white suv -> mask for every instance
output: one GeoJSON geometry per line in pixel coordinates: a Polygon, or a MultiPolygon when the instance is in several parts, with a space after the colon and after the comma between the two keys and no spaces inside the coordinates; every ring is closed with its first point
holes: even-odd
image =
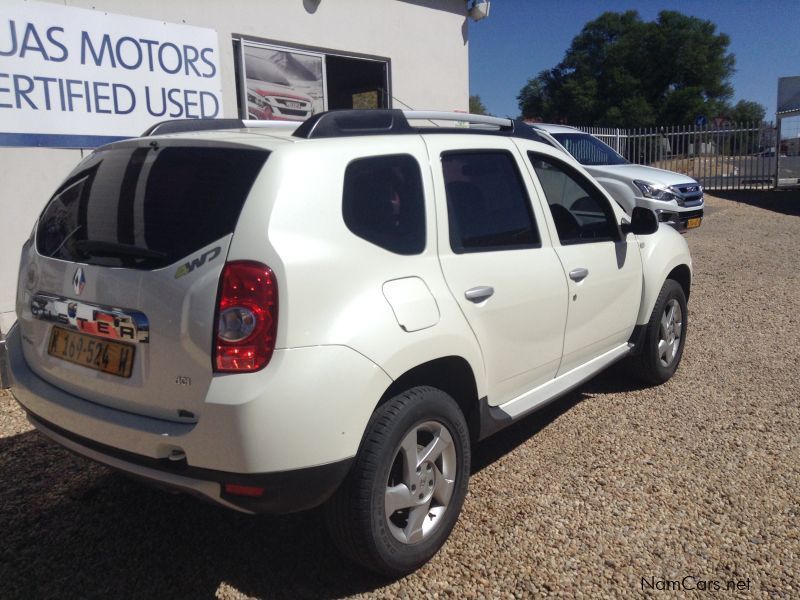
{"type": "Polygon", "coordinates": [[[661,169],[631,163],[596,137],[572,127],[549,124],[534,124],[534,128],[551,136],[552,141],[576,159],[621,205],[629,215],[636,205],[655,211],[661,221],[668,222],[680,232],[701,226],[704,211],[704,196],[702,186],[695,180],[683,174],[661,169]]]}
{"type": "Polygon", "coordinates": [[[292,512],[324,504],[333,539],[343,552],[366,567],[395,576],[413,571],[434,555],[453,529],[466,494],[472,445],[560,396],[619,359],[630,358],[636,374],[656,385],[670,378],[682,357],[692,263],[684,238],[645,209],[634,209],[631,220],[577,162],[545,143],[521,123],[472,115],[385,110],[327,112],[298,127],[214,130],[220,122],[169,122],[155,132],[196,128],[196,132],[147,136],[102,147],[82,161],[49,201],[22,252],[15,324],[8,339],[12,392],[40,432],[73,451],[127,473],[246,512],[292,512]],[[422,127],[420,119],[474,120],[482,128],[422,127]]]}

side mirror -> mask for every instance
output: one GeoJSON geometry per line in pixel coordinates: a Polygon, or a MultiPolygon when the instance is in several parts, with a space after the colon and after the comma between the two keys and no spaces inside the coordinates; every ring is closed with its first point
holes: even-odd
{"type": "Polygon", "coordinates": [[[630,223],[624,218],[621,224],[621,229],[624,236],[630,233],[637,235],[649,235],[655,233],[659,228],[658,218],[652,210],[641,207],[634,207],[630,223]]]}

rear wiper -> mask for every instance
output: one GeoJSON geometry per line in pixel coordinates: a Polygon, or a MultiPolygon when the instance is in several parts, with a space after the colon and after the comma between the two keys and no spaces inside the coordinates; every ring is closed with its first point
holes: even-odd
{"type": "Polygon", "coordinates": [[[112,242],[91,240],[81,240],[74,243],[79,251],[95,256],[143,258],[163,258],[168,255],[164,252],[158,251],[133,245],[112,242]]]}
{"type": "Polygon", "coordinates": [[[69,241],[81,228],[82,230],[82,225],[78,225],[66,236],[64,238],[55,250],[54,250],[48,255],[51,257],[55,257],[57,253],[61,250],[68,240],[69,241]]]}

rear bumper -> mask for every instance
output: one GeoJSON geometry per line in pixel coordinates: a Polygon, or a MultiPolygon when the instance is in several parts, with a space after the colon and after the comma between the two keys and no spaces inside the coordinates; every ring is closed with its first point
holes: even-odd
{"type": "Polygon", "coordinates": [[[387,375],[367,359],[349,348],[333,345],[276,352],[269,367],[256,374],[216,377],[199,410],[197,423],[180,423],[129,413],[82,399],[47,382],[31,370],[23,355],[20,328],[13,327],[7,341],[11,392],[41,432],[76,453],[151,482],[199,495],[226,506],[250,512],[290,513],[323,503],[342,481],[358,448],[364,430],[377,401],[391,382],[387,375]],[[261,497],[230,496],[224,493],[222,483],[265,488],[261,497]],[[303,369],[315,377],[298,378],[303,369]]]}
{"type": "Polygon", "coordinates": [[[55,442],[75,453],[120,471],[124,472],[153,486],[186,493],[241,512],[283,514],[306,510],[319,505],[333,494],[349,471],[353,458],[315,467],[275,473],[253,474],[230,473],[188,466],[185,461],[172,461],[168,458],[154,459],[129,453],[83,438],[44,421],[27,411],[28,419],[40,432],[55,442]],[[263,494],[257,497],[230,494],[225,491],[224,484],[230,484],[264,489],[263,494]]]}

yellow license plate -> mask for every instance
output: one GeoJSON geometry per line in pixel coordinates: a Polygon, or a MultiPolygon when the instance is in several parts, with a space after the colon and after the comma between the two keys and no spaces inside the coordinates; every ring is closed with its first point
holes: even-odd
{"type": "Polygon", "coordinates": [[[53,327],[48,346],[48,354],[57,358],[95,370],[126,378],[131,376],[135,351],[135,347],[131,345],[112,341],[106,341],[90,335],[75,332],[58,327],[53,327]]]}
{"type": "Polygon", "coordinates": [[[687,226],[686,224],[687,229],[689,229],[696,228],[700,226],[702,221],[702,217],[695,217],[687,220],[687,226]]]}

